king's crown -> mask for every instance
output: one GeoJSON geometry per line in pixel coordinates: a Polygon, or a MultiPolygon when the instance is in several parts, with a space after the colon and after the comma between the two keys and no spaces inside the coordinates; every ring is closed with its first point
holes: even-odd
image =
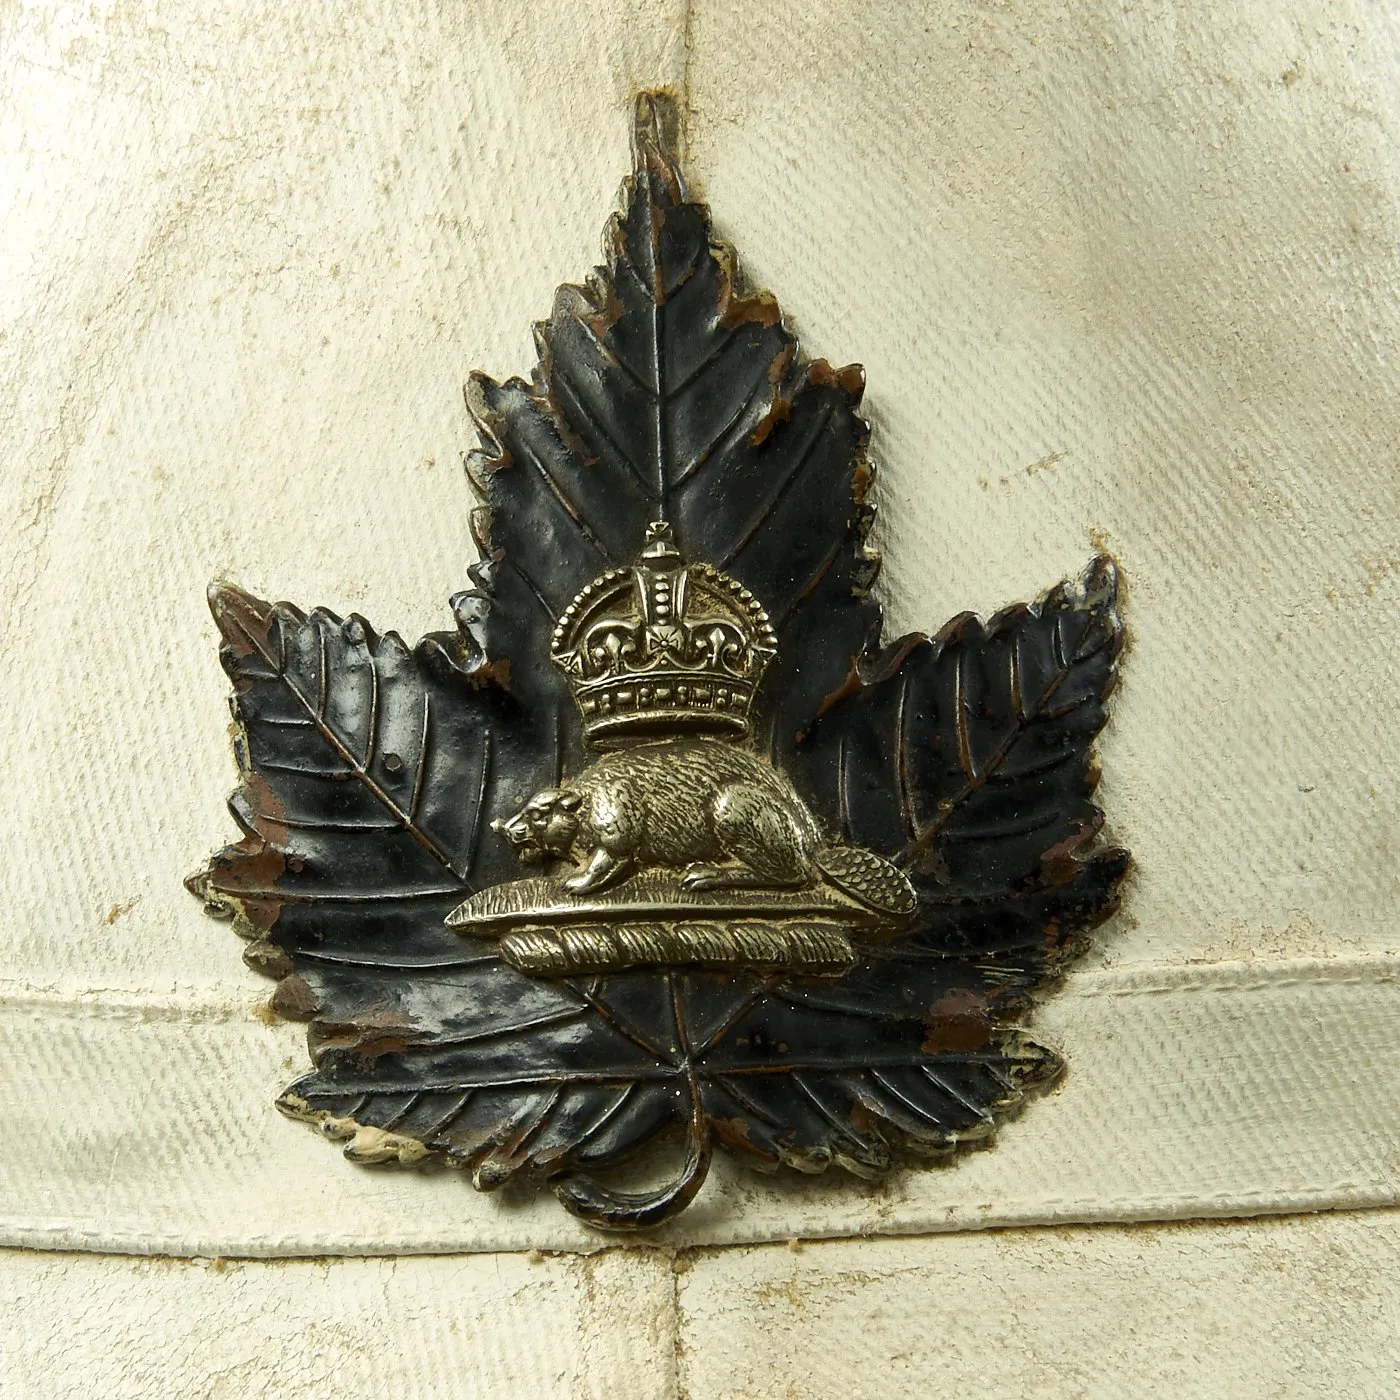
{"type": "Polygon", "coordinates": [[[749,731],[749,714],[758,681],[776,652],[776,638],[766,613],[748,589],[709,565],[685,563],[675,546],[668,523],[650,524],[643,552],[634,568],[608,571],[586,586],[564,612],[552,637],[551,656],[567,675],[581,713],[585,740],[600,747],[678,732],[744,737],[749,731]]]}

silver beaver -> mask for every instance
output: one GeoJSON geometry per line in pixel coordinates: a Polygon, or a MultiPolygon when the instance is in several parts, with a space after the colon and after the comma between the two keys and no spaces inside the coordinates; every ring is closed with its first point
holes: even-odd
{"type": "Polygon", "coordinates": [[[832,882],[873,909],[903,914],[913,907],[913,893],[906,876],[880,857],[856,848],[826,845],[814,818],[787,778],[758,756],[719,740],[695,738],[667,740],[607,753],[565,784],[536,792],[515,816],[492,825],[510,840],[522,860],[536,862],[552,857],[577,860],[582,868],[564,883],[577,894],[604,889],[645,866],[685,869],[683,883],[688,889],[801,888],[828,874],[832,882]]]}

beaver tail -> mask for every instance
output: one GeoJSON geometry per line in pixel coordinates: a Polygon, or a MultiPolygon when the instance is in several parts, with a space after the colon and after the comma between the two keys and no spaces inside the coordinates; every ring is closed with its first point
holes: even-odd
{"type": "Polygon", "coordinates": [[[868,850],[845,846],[829,846],[818,849],[814,858],[816,865],[837,888],[871,910],[895,916],[908,916],[916,908],[916,896],[908,877],[888,861],[868,850]]]}

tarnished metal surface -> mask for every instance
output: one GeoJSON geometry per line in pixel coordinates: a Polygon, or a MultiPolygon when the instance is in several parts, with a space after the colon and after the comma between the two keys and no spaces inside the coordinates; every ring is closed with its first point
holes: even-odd
{"type": "Polygon", "coordinates": [[[666,99],[644,95],[637,107],[636,167],[587,287],[561,289],[531,382],[474,378],[468,396],[485,442],[468,467],[483,498],[473,589],[453,599],[459,629],[409,646],[358,619],[265,604],[227,585],[210,593],[234,693],[241,784],[230,804],[244,835],[189,883],[212,910],[234,915],[252,966],[280,978],[274,1008],[309,1020],[314,1070],[283,1095],[283,1110],[318,1123],[359,1161],[411,1163],[439,1155],[491,1190],[521,1173],[552,1184],[566,1207],[603,1228],[654,1225],[694,1199],[717,1141],[761,1166],[883,1174],[904,1148],[937,1158],[992,1135],[997,1121],[1060,1071],[1059,1058],[1015,1028],[1031,999],[1113,907],[1127,852],[1098,847],[1092,754],[1122,641],[1110,560],[1030,604],[882,646],[874,581],[862,371],[805,362],[770,297],[740,291],[731,252],[712,242],[707,210],[688,201],[671,153],[674,113],[666,99]],[[593,667],[624,656],[635,626],[660,646],[675,629],[674,592],[647,594],[619,628],[615,609],[591,612],[659,540],[706,585],[715,649],[708,659],[673,636],[667,664],[702,672],[640,691],[630,676],[593,667]],[[663,1188],[628,1194],[593,1179],[666,1135],[681,1139],[685,1162],[663,1188]],[[553,890],[519,883],[518,850],[539,858],[553,890]],[[825,902],[821,917],[778,907],[791,897],[825,902]],[[844,939],[804,953],[815,925],[844,939]],[[681,893],[699,901],[704,918],[677,913],[681,893]],[[497,943],[490,923],[525,911],[497,943]],[[621,746],[600,759],[585,742],[621,746]]]}

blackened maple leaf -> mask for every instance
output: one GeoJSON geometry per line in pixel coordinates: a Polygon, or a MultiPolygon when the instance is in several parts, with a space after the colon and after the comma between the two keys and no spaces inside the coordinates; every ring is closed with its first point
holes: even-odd
{"type": "Polygon", "coordinates": [[[713,239],[707,209],[689,200],[672,155],[674,107],[657,95],[637,103],[634,170],[605,238],[606,261],[582,287],[565,287],[538,332],[539,362],[530,381],[473,378],[467,396],[484,441],[467,468],[485,504],[473,522],[483,558],[453,605],[458,628],[409,646],[358,619],[265,604],[230,586],[210,590],[233,694],[241,782],[229,805],[243,835],[189,883],[213,911],[234,915],[253,966],[280,979],[272,1005],[309,1021],[313,1071],[286,1090],[280,1106],[345,1139],[355,1160],[411,1162],[437,1154],[494,1188],[519,1173],[550,1182],[569,1208],[599,1226],[651,1225],[682,1209],[700,1187],[716,1140],[763,1165],[885,1173],[901,1146],[937,1155],[991,1135],[998,1120],[1060,1072],[1059,1058],[1016,1028],[1033,995],[1113,909],[1127,853],[1099,847],[1092,741],[1104,722],[1122,637],[1111,562],[985,624],[971,616],[881,649],[879,608],[867,596],[879,563],[864,545],[872,514],[860,369],[805,361],[770,297],[742,291],[732,253],[713,239]],[[577,712],[548,646],[560,612],[599,572],[632,563],[651,520],[669,521],[682,555],[723,568],[764,602],[778,637],[755,717],[759,747],[795,781],[830,835],[880,853],[907,872],[920,898],[916,918],[841,979],[661,968],[561,979],[529,977],[444,927],[443,916],[467,895],[520,874],[492,823],[584,761],[577,712]],[[685,1141],[685,1164],[667,1187],[638,1195],[607,1188],[593,1177],[670,1132],[685,1141]]]}

